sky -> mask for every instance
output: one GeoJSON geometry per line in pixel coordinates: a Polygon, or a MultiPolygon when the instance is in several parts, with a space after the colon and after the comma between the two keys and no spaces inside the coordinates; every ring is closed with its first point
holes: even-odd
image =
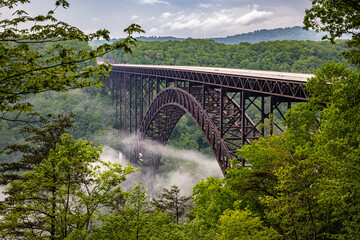
{"type": "MultiPolygon", "coordinates": [[[[302,23],[306,8],[310,8],[311,4],[311,0],[68,0],[70,4],[70,8],[66,10],[62,9],[57,9],[57,16],[58,18],[76,26],[87,33],[93,32],[99,29],[108,29],[111,33],[111,37],[115,38],[124,37],[123,29],[132,23],[137,23],[146,31],[145,36],[170,36],[188,38],[201,38],[224,37],[253,31],[263,29],[269,29],[298,26],[302,26],[302,23]]],[[[47,11],[52,8],[55,0],[32,0],[30,5],[27,8],[28,12],[34,14],[47,11]]]]}

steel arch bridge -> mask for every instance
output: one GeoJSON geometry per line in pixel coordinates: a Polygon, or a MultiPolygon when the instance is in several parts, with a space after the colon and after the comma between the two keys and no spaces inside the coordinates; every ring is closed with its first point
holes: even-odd
{"type": "Polygon", "coordinates": [[[165,145],[179,119],[186,113],[191,116],[203,133],[211,148],[224,175],[230,164],[230,160],[237,157],[236,150],[258,138],[267,134],[272,134],[277,131],[282,131],[281,126],[275,116],[280,120],[284,118],[284,111],[291,107],[291,103],[306,101],[309,95],[305,90],[304,85],[312,75],[263,71],[217,68],[171,66],[114,64],[109,78],[103,81],[111,91],[115,107],[116,128],[128,133],[137,133],[137,138],[134,149],[131,155],[131,164],[137,164],[141,163],[150,165],[155,171],[158,167],[161,157],[161,153],[154,151],[148,151],[142,147],[142,140],[147,139],[153,140],[165,145]],[[145,155],[147,159],[146,163],[142,161],[145,155]]]}

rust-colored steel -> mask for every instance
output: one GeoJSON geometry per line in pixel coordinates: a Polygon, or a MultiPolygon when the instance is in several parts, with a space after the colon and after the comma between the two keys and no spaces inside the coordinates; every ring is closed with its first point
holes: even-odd
{"type": "Polygon", "coordinates": [[[116,66],[110,74],[110,78],[104,80],[104,84],[111,89],[111,94],[114,100],[116,120],[114,125],[123,132],[131,133],[137,130],[138,136],[138,141],[135,145],[135,150],[130,157],[133,164],[141,164],[150,165],[154,172],[158,169],[161,153],[148,151],[140,144],[142,139],[151,139],[165,145],[179,119],[186,113],[192,117],[204,134],[224,174],[230,165],[230,160],[237,157],[236,150],[258,138],[267,134],[271,134],[275,131],[281,131],[282,126],[272,119],[276,116],[284,120],[281,103],[287,103],[287,109],[291,106],[291,102],[306,101],[308,95],[303,86],[304,82],[298,81],[291,81],[260,77],[245,77],[226,74],[173,69],[167,69],[121,66],[116,66]],[[256,121],[255,123],[247,113],[249,112],[256,121]]]}
{"type": "MultiPolygon", "coordinates": [[[[236,149],[241,148],[241,141],[243,139],[251,144],[251,135],[253,140],[258,137],[259,131],[255,126],[249,117],[245,114],[245,122],[239,117],[242,113],[241,107],[229,97],[224,96],[222,101],[224,106],[223,111],[223,127],[221,127],[220,115],[217,106],[219,106],[221,101],[221,92],[213,90],[206,93],[206,98],[205,109],[194,95],[180,88],[171,87],[165,89],[158,94],[150,106],[138,131],[139,143],[145,138],[153,140],[165,145],[169,138],[171,133],[179,119],[187,112],[194,120],[202,131],[212,149],[222,171],[225,173],[226,168],[230,166],[230,160],[236,157],[236,149]],[[245,130],[243,133],[241,127],[243,121],[245,124],[245,130]],[[208,111],[211,107],[214,111],[208,111]]],[[[145,155],[146,150],[139,144],[138,145],[132,158],[132,164],[138,164],[139,156],[152,155],[148,151],[145,155]]],[[[151,163],[147,163],[157,169],[162,154],[150,157],[151,163]]]]}
{"type": "Polygon", "coordinates": [[[174,81],[185,81],[217,87],[225,87],[229,89],[240,90],[256,94],[263,94],[281,97],[290,98],[294,100],[305,101],[309,96],[304,87],[304,82],[300,81],[276,79],[263,77],[240,76],[236,75],[209,72],[185,70],[173,69],[153,68],[130,66],[123,65],[125,66],[114,66],[113,71],[118,71],[133,74],[150,76],[155,77],[159,77],[174,81]]]}

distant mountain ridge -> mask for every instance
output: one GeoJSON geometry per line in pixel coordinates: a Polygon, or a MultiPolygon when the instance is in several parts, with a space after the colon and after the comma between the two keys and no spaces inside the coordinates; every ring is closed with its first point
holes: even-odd
{"type": "Polygon", "coordinates": [[[323,36],[326,34],[322,33],[318,33],[314,31],[309,30],[305,30],[299,26],[294,27],[280,28],[268,30],[267,29],[257,30],[256,31],[242,34],[238,34],[233,36],[229,36],[222,38],[212,38],[215,42],[229,44],[237,44],[241,42],[255,43],[272,41],[281,40],[304,40],[317,41],[321,41],[323,36]]]}
{"type": "MultiPolygon", "coordinates": [[[[272,41],[281,40],[301,40],[320,41],[325,34],[323,33],[317,33],[314,31],[309,30],[305,30],[299,26],[291,27],[273,29],[267,30],[268,29],[256,30],[257,31],[242,34],[238,34],[233,36],[229,36],[221,38],[207,38],[219,43],[223,43],[229,45],[239,44],[241,42],[255,43],[272,41]]],[[[157,41],[162,42],[175,40],[180,41],[184,40],[186,38],[178,38],[169,36],[161,37],[149,37],[141,36],[136,38],[137,40],[142,41],[157,41]]],[[[88,43],[92,46],[96,46],[100,45],[106,41],[103,40],[98,40],[88,43]]],[[[119,39],[111,39],[110,43],[111,43],[119,39]]]]}

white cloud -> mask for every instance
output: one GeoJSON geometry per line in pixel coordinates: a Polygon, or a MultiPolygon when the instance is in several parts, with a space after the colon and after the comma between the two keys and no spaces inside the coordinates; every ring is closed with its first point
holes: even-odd
{"type": "Polygon", "coordinates": [[[142,3],[147,4],[170,4],[168,2],[160,0],[141,0],[142,3]]]}
{"type": "Polygon", "coordinates": [[[261,11],[257,11],[256,9],[244,15],[237,19],[236,18],[235,24],[247,25],[252,24],[258,22],[262,22],[269,19],[270,18],[274,15],[273,12],[261,11]]]}
{"type": "Polygon", "coordinates": [[[169,12],[165,12],[163,13],[162,13],[160,17],[165,19],[173,15],[169,12]]]}
{"type": "Polygon", "coordinates": [[[152,28],[147,32],[150,34],[159,34],[159,30],[156,28],[152,28]]]}
{"type": "Polygon", "coordinates": [[[214,6],[214,5],[210,3],[205,3],[207,4],[198,4],[198,7],[203,8],[209,8],[214,6]]]}
{"type": "Polygon", "coordinates": [[[136,20],[140,18],[138,17],[140,16],[134,15],[130,18],[132,20],[136,20]]]}
{"type": "Polygon", "coordinates": [[[223,9],[211,12],[201,11],[184,12],[170,13],[169,12],[163,13],[159,19],[160,23],[158,30],[163,29],[164,31],[169,30],[173,32],[188,31],[195,31],[199,36],[204,35],[208,35],[213,31],[213,35],[231,33],[236,34],[238,33],[238,29],[250,26],[254,24],[265,22],[274,16],[274,13],[269,11],[261,11],[257,10],[257,5],[252,7],[241,8],[223,9]]]}
{"type": "Polygon", "coordinates": [[[92,17],[94,18],[90,19],[94,22],[98,22],[100,19],[96,17],[92,17]]]}

